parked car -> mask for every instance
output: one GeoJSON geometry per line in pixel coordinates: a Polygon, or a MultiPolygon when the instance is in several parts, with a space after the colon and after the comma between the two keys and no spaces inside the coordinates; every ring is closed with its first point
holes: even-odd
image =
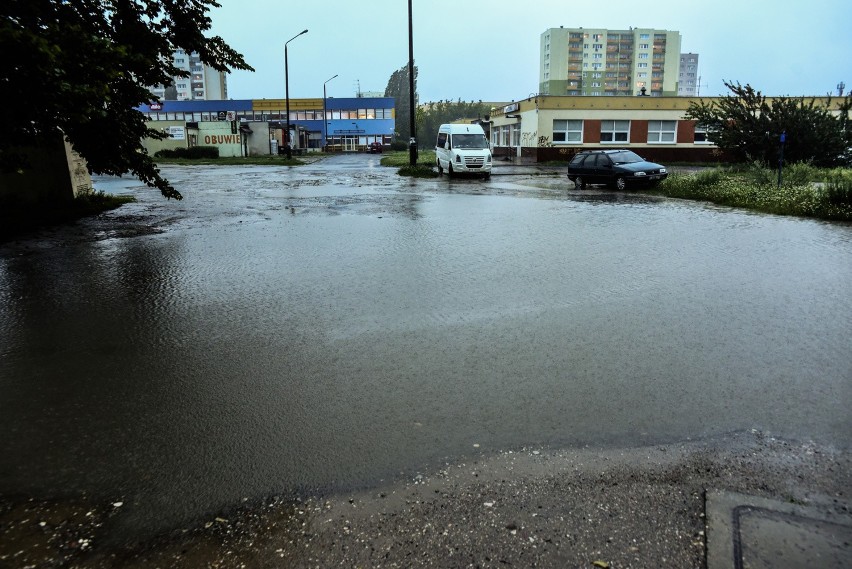
{"type": "Polygon", "coordinates": [[[383,151],[383,146],[381,142],[373,142],[369,144],[368,148],[368,152],[371,153],[382,153],[383,151]]]}
{"type": "Polygon", "coordinates": [[[619,190],[624,190],[629,187],[644,186],[654,186],[667,177],[667,168],[659,164],[647,161],[632,151],[624,149],[582,151],[575,155],[568,166],[568,177],[579,190],[587,185],[604,184],[619,190]]]}

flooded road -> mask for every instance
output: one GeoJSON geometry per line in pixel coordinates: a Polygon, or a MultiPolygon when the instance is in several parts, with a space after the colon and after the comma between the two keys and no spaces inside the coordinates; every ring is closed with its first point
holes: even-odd
{"type": "Polygon", "coordinates": [[[577,192],[564,177],[493,175],[490,181],[400,178],[373,156],[338,156],[295,169],[268,167],[163,167],[163,171],[186,199],[171,203],[129,179],[96,178],[96,188],[115,193],[134,192],[139,202],[71,227],[0,247],[0,494],[10,496],[87,496],[124,502],[127,513],[116,532],[126,537],[161,531],[247,498],[300,489],[357,487],[446,461],[528,445],[562,447],[658,444],[755,428],[774,434],[847,447],[852,443],[852,350],[852,225],[755,214],[702,204],[596,191],[577,192]]]}

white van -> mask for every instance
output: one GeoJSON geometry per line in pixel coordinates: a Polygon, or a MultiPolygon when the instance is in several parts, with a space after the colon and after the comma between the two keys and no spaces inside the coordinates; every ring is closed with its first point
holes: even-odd
{"type": "Polygon", "coordinates": [[[492,164],[492,156],[489,143],[481,126],[476,124],[444,124],[439,127],[436,145],[436,162],[439,173],[443,174],[445,169],[449,175],[460,173],[480,174],[487,178],[491,174],[492,164]]]}

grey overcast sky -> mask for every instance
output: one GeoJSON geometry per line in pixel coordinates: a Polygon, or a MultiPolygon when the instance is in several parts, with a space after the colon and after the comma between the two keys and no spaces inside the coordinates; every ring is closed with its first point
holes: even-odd
{"type": "MultiPolygon", "coordinates": [[[[576,1],[572,0],[412,0],[414,59],[419,71],[417,88],[420,102],[444,100],[487,101],[522,100],[538,90],[540,36],[546,29],[560,26],[617,29],[636,27],[676,30],[682,35],[682,51],[700,54],[701,96],[725,94],[724,79],[747,83],[767,95],[836,95],[838,82],[846,82],[846,93],[852,88],[852,4],[849,0],[645,0],[576,1]]],[[[408,1],[404,0],[219,0],[222,6],[211,11],[213,34],[221,36],[256,69],[255,73],[235,72],[227,80],[230,99],[284,98],[285,92],[284,69],[284,43],[306,28],[308,33],[288,43],[289,93],[291,98],[322,97],[324,82],[335,75],[339,76],[325,84],[329,97],[352,97],[358,92],[383,92],[392,73],[408,63],[408,1]]]]}

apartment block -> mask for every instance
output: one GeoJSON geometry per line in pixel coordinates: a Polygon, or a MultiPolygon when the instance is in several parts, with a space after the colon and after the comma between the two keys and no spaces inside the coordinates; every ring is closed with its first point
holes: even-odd
{"type": "Polygon", "coordinates": [[[681,46],[680,32],[645,28],[631,28],[627,30],[613,30],[594,28],[560,28],[549,28],[541,36],[539,93],[547,95],[590,96],[623,96],[644,94],[650,96],[677,96],[678,86],[681,46]]]}
{"type": "Polygon", "coordinates": [[[173,84],[169,86],[165,85],[160,85],[149,88],[161,100],[227,100],[227,89],[226,74],[202,63],[197,52],[188,53],[183,50],[176,50],[173,55],[173,62],[176,67],[188,73],[189,77],[173,77],[173,84]]]}
{"type": "Polygon", "coordinates": [[[698,74],[698,69],[699,55],[694,53],[683,53],[680,57],[680,61],[678,87],[678,96],[695,97],[699,96],[700,84],[700,78],[698,74]]]}

